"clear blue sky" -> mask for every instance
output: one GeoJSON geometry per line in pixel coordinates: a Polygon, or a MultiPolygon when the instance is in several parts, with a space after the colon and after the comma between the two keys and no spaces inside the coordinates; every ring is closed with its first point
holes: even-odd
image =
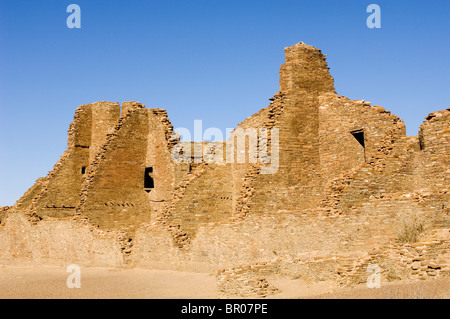
{"type": "Polygon", "coordinates": [[[50,0],[46,1],[0,0],[0,205],[11,205],[41,176],[45,176],[66,148],[67,130],[78,105],[104,100],[120,102],[132,100],[143,102],[148,107],[165,107],[174,126],[192,129],[194,119],[203,119],[203,127],[231,128],[269,103],[268,98],[277,92],[279,67],[284,61],[284,48],[302,41],[318,48],[328,55],[328,62],[338,93],[353,99],[364,99],[383,106],[406,121],[408,135],[415,135],[425,116],[431,112],[449,107],[450,63],[450,1],[391,1],[323,1],[207,0],[202,1],[74,0],[50,0]],[[368,29],[366,8],[372,2],[381,6],[382,29],[368,29]],[[81,6],[81,29],[68,29],[66,8],[71,2],[81,6]]]}

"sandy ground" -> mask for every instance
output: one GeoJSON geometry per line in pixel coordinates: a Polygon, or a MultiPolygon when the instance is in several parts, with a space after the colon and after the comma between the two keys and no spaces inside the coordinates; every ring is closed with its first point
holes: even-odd
{"type": "Polygon", "coordinates": [[[448,279],[433,279],[421,281],[399,282],[388,283],[382,284],[379,289],[369,289],[363,285],[356,287],[343,289],[335,292],[309,296],[306,298],[323,299],[450,299],[450,280],[448,279]]]}
{"type": "Polygon", "coordinates": [[[44,298],[59,298],[63,299],[72,298],[86,298],[90,299],[97,298],[107,299],[112,298],[146,298],[150,299],[155,298],[216,298],[216,281],[215,276],[207,274],[157,270],[131,269],[107,268],[93,267],[81,268],[81,274],[80,279],[81,287],[68,289],[67,280],[71,274],[64,267],[36,266],[24,267],[0,266],[0,298],[4,299],[15,298],[25,299],[44,298]]]}
{"type": "MultiPolygon", "coordinates": [[[[98,298],[108,299],[112,298],[127,299],[131,298],[162,299],[201,299],[205,298],[214,299],[219,297],[216,291],[216,280],[213,274],[170,271],[166,270],[130,269],[91,267],[81,268],[81,287],[69,289],[67,285],[67,280],[70,274],[65,267],[47,266],[0,266],[0,299],[32,299],[39,298],[50,299],[59,298],[63,299],[98,298]]],[[[385,283],[378,289],[369,289],[363,285],[357,287],[340,289],[334,286],[332,282],[308,283],[301,280],[294,280],[273,277],[269,281],[278,288],[281,292],[268,297],[281,299],[294,298],[337,298],[341,299],[350,298],[406,298],[410,299],[423,298],[450,298],[450,279],[444,279],[410,282],[385,283]]]]}

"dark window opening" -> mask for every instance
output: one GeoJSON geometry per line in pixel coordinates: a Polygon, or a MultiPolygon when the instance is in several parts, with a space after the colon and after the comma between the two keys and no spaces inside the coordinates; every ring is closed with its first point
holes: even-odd
{"type": "Polygon", "coordinates": [[[86,166],[82,166],[84,167],[81,167],[81,174],[83,174],[83,176],[86,172],[86,166]]]}
{"type": "Polygon", "coordinates": [[[364,159],[366,163],[366,156],[365,141],[364,130],[362,129],[358,129],[360,130],[355,130],[350,132],[353,136],[360,144],[363,147],[364,151],[364,159]]]}
{"type": "Polygon", "coordinates": [[[362,130],[357,130],[350,132],[360,144],[364,147],[365,147],[364,134],[364,130],[360,129],[362,130]]]}
{"type": "Polygon", "coordinates": [[[144,190],[149,193],[154,187],[153,170],[153,168],[151,167],[147,167],[146,169],[145,167],[144,184],[144,190]]]}

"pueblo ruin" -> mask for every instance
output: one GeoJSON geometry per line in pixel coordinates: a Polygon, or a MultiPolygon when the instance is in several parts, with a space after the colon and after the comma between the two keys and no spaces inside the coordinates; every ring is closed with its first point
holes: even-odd
{"type": "Polygon", "coordinates": [[[2,207],[0,211],[0,264],[77,264],[85,266],[123,266],[216,273],[219,292],[227,296],[266,296],[279,290],[265,278],[270,274],[308,278],[312,281],[331,280],[343,286],[366,282],[368,265],[379,265],[382,279],[388,281],[446,277],[450,271],[450,190],[450,108],[429,114],[421,126],[417,136],[406,136],[404,121],[384,108],[362,100],[351,100],[336,93],[325,57],[320,50],[301,42],[285,49],[285,62],[280,69],[279,91],[270,99],[270,104],[239,124],[235,131],[243,133],[244,149],[238,151],[236,139],[243,136],[231,135],[232,142],[185,142],[176,134],[164,109],[148,108],[137,102],[99,102],[78,106],[69,129],[67,149],[46,177],[41,178],[11,207],[2,207]],[[245,160],[236,160],[241,153],[258,152],[265,147],[270,161],[246,155],[245,160]],[[276,161],[277,167],[271,172],[263,172],[276,161]],[[249,132],[259,132],[256,143],[249,132]],[[207,155],[215,157],[217,161],[209,161],[207,155]]]}

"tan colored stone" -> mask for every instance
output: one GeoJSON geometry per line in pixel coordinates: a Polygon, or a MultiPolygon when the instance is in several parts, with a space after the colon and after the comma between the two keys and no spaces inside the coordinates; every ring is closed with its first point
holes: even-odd
{"type": "Polygon", "coordinates": [[[412,269],[415,270],[419,270],[420,268],[421,267],[419,262],[413,262],[411,266],[412,269]]]}
{"type": "MultiPolygon", "coordinates": [[[[68,133],[67,149],[47,176],[38,180],[12,208],[0,210],[0,261],[12,262],[20,257],[39,260],[45,256],[56,261],[63,259],[60,249],[80,244],[90,249],[95,260],[118,254],[124,260],[145,267],[207,271],[240,266],[229,273],[243,275],[256,269],[248,266],[262,261],[277,271],[282,271],[274,261],[309,253],[302,263],[289,263],[290,267],[329,267],[323,257],[332,253],[340,256],[330,268],[349,278],[365,271],[369,263],[377,264],[387,260],[398,263],[401,253],[413,270],[438,268],[427,260],[425,253],[442,260],[447,238],[442,228],[448,225],[448,177],[449,109],[431,113],[420,127],[418,136],[406,136],[405,122],[380,106],[372,106],[363,100],[351,100],[337,93],[324,54],[314,47],[301,43],[285,48],[285,62],[279,69],[279,90],[268,105],[239,124],[236,129],[278,129],[279,165],[273,174],[263,174],[268,165],[244,159],[244,163],[211,163],[202,154],[213,148],[223,160],[232,150],[219,151],[233,139],[216,143],[180,141],[164,109],[148,108],[138,102],[98,102],[78,107],[68,133]],[[111,236],[117,236],[112,249],[105,247],[98,238],[85,231],[78,234],[65,228],[81,225],[106,232],[105,242],[111,243],[111,236]],[[424,242],[420,242],[425,225],[412,223],[414,214],[420,215],[431,228],[442,229],[424,242]],[[175,162],[171,156],[178,148],[191,151],[190,162],[175,162]],[[370,252],[365,264],[347,253],[355,251],[370,252]],[[58,234],[59,245],[51,236],[44,226],[58,234]],[[21,213],[22,222],[9,215],[13,211],[21,213]],[[15,229],[7,228],[8,217],[15,221],[15,229]]],[[[274,145],[276,140],[272,133],[262,140],[263,145],[274,145]]],[[[243,152],[259,148],[248,141],[243,152]]]]}

